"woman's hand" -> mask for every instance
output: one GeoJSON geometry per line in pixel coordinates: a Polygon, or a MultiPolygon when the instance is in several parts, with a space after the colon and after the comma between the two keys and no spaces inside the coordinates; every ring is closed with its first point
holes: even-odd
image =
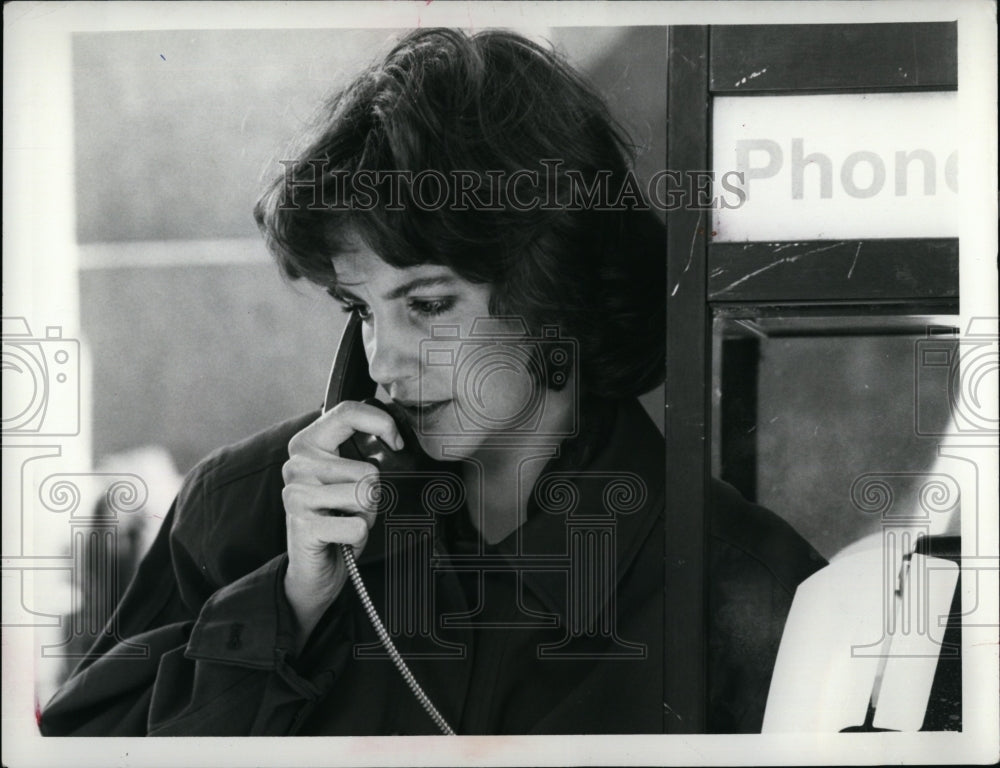
{"type": "Polygon", "coordinates": [[[348,576],[339,544],[351,544],[356,557],[362,553],[377,510],[371,503],[371,496],[359,484],[377,480],[378,470],[369,463],[341,458],[337,448],[356,431],[375,435],[393,448],[402,449],[403,441],[392,418],[377,407],[345,400],[293,437],[289,443],[289,458],[283,467],[284,487],[282,497],[285,511],[289,562],[284,581],[285,592],[298,622],[297,650],[301,650],[322,614],[341,592],[348,576]]]}

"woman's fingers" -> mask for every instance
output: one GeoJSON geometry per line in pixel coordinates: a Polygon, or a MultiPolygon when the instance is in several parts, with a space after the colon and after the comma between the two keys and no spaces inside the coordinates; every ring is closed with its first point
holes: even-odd
{"type": "Polygon", "coordinates": [[[357,550],[363,549],[367,539],[370,526],[365,515],[341,516],[314,514],[296,521],[295,527],[304,529],[297,538],[310,549],[321,550],[332,544],[349,544],[357,550]]]}
{"type": "Polygon", "coordinates": [[[327,485],[300,483],[287,484],[281,493],[287,514],[307,517],[317,515],[326,517],[335,516],[337,512],[353,514],[361,516],[369,527],[374,524],[378,503],[376,485],[378,477],[376,472],[357,483],[342,483],[327,485]]]}
{"type": "Polygon", "coordinates": [[[377,475],[377,469],[367,462],[342,459],[325,455],[321,456],[302,453],[291,455],[282,468],[282,473],[285,484],[300,483],[314,484],[357,483],[363,480],[371,482],[370,478],[377,475]]]}
{"type": "Polygon", "coordinates": [[[395,422],[389,414],[376,407],[355,401],[344,401],[325,413],[308,427],[294,436],[288,445],[290,454],[315,451],[328,454],[335,454],[340,445],[356,432],[361,432],[377,436],[396,451],[403,447],[403,441],[395,422]]]}
{"type": "Polygon", "coordinates": [[[395,423],[389,415],[376,407],[356,402],[343,402],[294,436],[288,445],[289,457],[282,468],[284,483],[282,499],[286,514],[288,562],[284,583],[285,593],[298,621],[300,648],[328,605],[339,595],[347,578],[345,562],[336,544],[351,545],[357,557],[366,545],[369,529],[374,525],[378,504],[378,470],[366,462],[344,459],[339,456],[338,447],[356,431],[376,435],[391,447],[401,447],[402,441],[395,423]]]}

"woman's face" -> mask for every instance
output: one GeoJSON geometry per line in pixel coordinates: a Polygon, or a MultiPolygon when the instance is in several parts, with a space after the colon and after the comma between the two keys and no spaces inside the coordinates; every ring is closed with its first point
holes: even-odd
{"type": "Polygon", "coordinates": [[[398,269],[387,264],[356,237],[349,248],[333,258],[338,280],[333,294],[348,311],[357,312],[362,319],[363,337],[371,377],[405,411],[424,451],[439,461],[471,456],[494,437],[524,423],[524,413],[546,395],[520,360],[515,339],[524,337],[520,324],[489,317],[490,286],[466,281],[448,267],[430,264],[398,269]]]}

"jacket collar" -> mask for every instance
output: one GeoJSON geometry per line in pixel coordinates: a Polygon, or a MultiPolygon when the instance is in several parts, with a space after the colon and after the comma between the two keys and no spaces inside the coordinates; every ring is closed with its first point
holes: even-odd
{"type": "MultiPolygon", "coordinates": [[[[665,453],[663,438],[637,400],[609,401],[595,399],[585,403],[580,434],[563,442],[557,455],[547,462],[530,496],[527,522],[495,546],[482,545],[482,551],[520,573],[523,584],[532,590],[549,610],[565,613],[567,597],[565,573],[559,563],[569,564],[573,547],[581,547],[588,536],[605,542],[614,539],[614,582],[617,586],[663,513],[663,480],[665,453]],[[547,560],[549,567],[538,567],[547,560]]],[[[398,505],[378,517],[359,562],[362,566],[384,560],[388,549],[387,526],[426,526],[434,530],[437,553],[448,556],[441,518],[422,505],[398,505]]],[[[437,464],[416,478],[399,477],[398,497],[407,495],[406,486],[412,482],[411,492],[427,497],[428,487],[436,482],[441,498],[446,500],[462,486],[451,465],[437,464]]],[[[466,514],[463,508],[451,511],[458,515],[466,514]]]]}

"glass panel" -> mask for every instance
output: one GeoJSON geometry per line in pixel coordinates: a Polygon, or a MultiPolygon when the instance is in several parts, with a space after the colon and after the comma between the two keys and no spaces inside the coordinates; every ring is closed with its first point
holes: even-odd
{"type": "MultiPolygon", "coordinates": [[[[941,436],[948,427],[950,413],[948,379],[927,366],[938,355],[949,364],[954,361],[958,338],[953,318],[922,316],[809,316],[718,316],[714,319],[713,424],[713,474],[736,486],[745,496],[767,507],[787,520],[828,559],[858,540],[881,531],[882,519],[852,502],[852,489],[860,477],[876,473],[908,478],[893,492],[897,510],[917,506],[921,477],[933,473],[941,436]]],[[[934,533],[958,529],[957,507],[948,517],[934,520],[934,533]]]]}

